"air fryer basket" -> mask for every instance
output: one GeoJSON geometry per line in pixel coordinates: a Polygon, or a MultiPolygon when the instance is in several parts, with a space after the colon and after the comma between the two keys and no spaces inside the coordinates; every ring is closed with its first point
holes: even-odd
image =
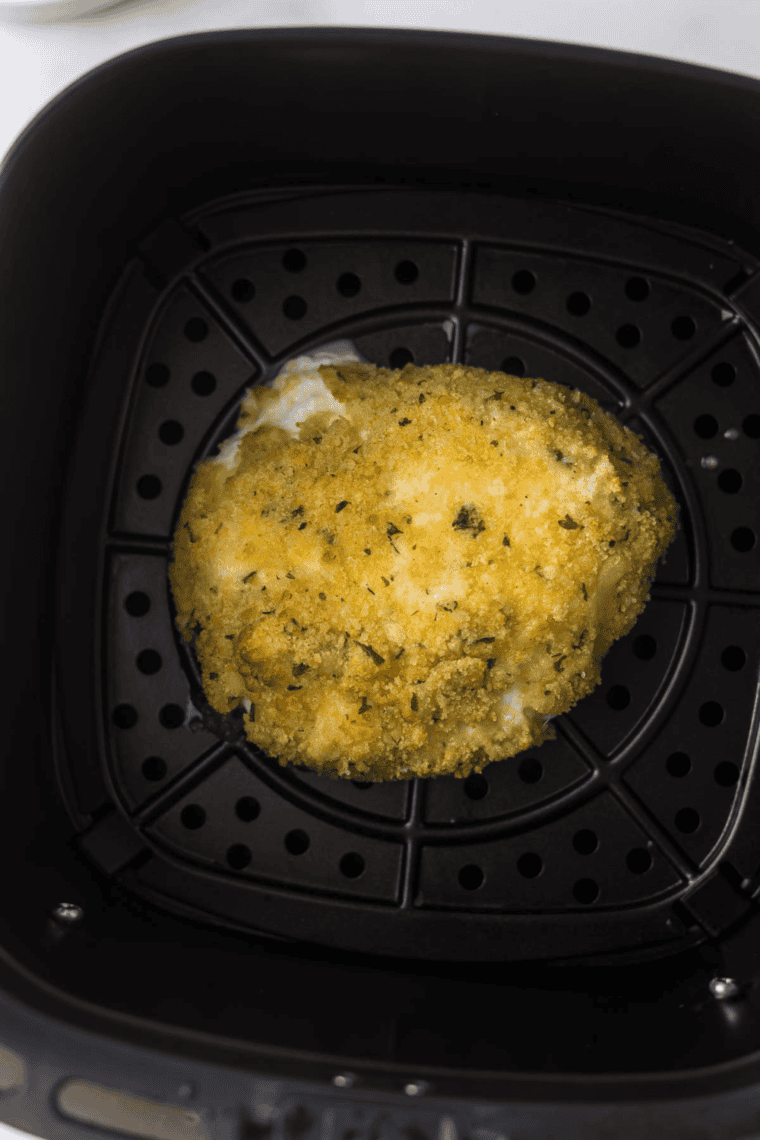
{"type": "Polygon", "coordinates": [[[24,134],[2,170],[0,219],[7,318],[0,360],[8,416],[4,655],[7,722],[1,851],[11,876],[3,921],[1,1042],[11,1053],[0,1118],[52,1137],[98,1123],[142,1135],[321,1136],[548,1137],[569,1124],[585,1136],[675,1135],[687,1119],[707,1138],[760,1133],[756,1085],[760,789],[755,772],[760,611],[760,310],[756,162],[748,145],[760,108],[757,82],[645,57],[486,36],[321,30],[222,33],[165,41],[114,60],[69,88],[24,134]],[[457,362],[557,381],[588,393],[646,439],[681,507],[681,526],[635,628],[606,655],[600,688],[557,721],[557,739],[469,777],[371,784],[329,779],[262,754],[245,739],[238,711],[221,718],[204,700],[196,658],[177,635],[167,573],[174,530],[194,466],[233,431],[243,390],[272,378],[289,357],[341,338],[378,364],[457,362]],[[77,1077],[175,1106],[141,1134],[138,1107],[117,1119],[70,1082],[77,1077]]]}

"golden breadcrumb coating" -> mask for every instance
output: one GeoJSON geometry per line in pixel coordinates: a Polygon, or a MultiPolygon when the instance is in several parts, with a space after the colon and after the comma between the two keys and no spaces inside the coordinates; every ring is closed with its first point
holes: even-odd
{"type": "MultiPolygon", "coordinates": [[[[678,506],[662,480],[656,456],[592,398],[553,383],[456,365],[388,369],[351,362],[318,369],[328,390],[346,409],[346,418],[319,412],[302,423],[298,440],[271,423],[243,435],[233,472],[213,459],[198,464],[177,527],[170,577],[181,633],[195,644],[207,699],[220,714],[251,701],[244,728],[249,739],[284,764],[295,762],[331,776],[379,781],[449,773],[461,777],[555,736],[547,720],[567,710],[599,684],[601,658],[615,640],[630,630],[646,604],[657,561],[676,534],[678,506]]],[[[238,425],[252,424],[278,395],[261,386],[249,390],[238,425]]]]}

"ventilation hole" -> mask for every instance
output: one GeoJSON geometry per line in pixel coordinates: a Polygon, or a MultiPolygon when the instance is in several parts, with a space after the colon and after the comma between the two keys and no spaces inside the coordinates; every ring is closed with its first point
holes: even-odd
{"type": "Polygon", "coordinates": [[[630,692],[626,686],[622,685],[614,685],[608,691],[606,695],[606,702],[611,709],[617,711],[621,711],[629,706],[631,698],[630,692]]]}
{"type": "Polygon", "coordinates": [[[360,292],[361,286],[361,280],[357,275],[351,272],[343,273],[338,279],[337,284],[338,291],[343,297],[350,298],[355,296],[360,292]]]}
{"type": "Polygon", "coordinates": [[[715,727],[723,721],[724,717],[724,711],[722,706],[718,702],[710,701],[701,705],[699,712],[699,719],[702,724],[708,727],[715,727]]]}
{"type": "Polygon", "coordinates": [[[206,811],[199,805],[195,804],[191,804],[183,808],[180,817],[181,822],[184,827],[191,830],[199,829],[206,821],[206,811]]]}
{"type": "Polygon", "coordinates": [[[240,278],[233,283],[231,291],[233,299],[240,304],[246,304],[253,300],[256,294],[256,289],[252,282],[245,278],[240,278]]]}
{"type": "Polygon", "coordinates": [[[132,706],[127,704],[123,704],[116,707],[113,712],[112,717],[114,725],[121,729],[130,729],[137,723],[138,717],[137,710],[132,706]]]}
{"type": "Polygon", "coordinates": [[[714,769],[714,779],[719,786],[726,787],[734,786],[738,781],[740,772],[737,765],[729,761],[720,761],[714,769]]]}
{"type": "Polygon", "coordinates": [[[305,853],[310,845],[310,840],[306,832],[300,829],[294,829],[287,833],[284,841],[287,851],[291,854],[296,856],[305,853]]]}
{"type": "Polygon", "coordinates": [[[683,808],[677,812],[674,821],[676,828],[681,832],[685,834],[693,834],[699,828],[701,820],[698,812],[692,808],[683,808]]]}
{"type": "Polygon", "coordinates": [[[543,862],[539,855],[535,853],[525,853],[518,858],[517,863],[517,869],[519,874],[526,878],[534,878],[538,876],[543,869],[543,862]]]}
{"type": "Polygon", "coordinates": [[[389,356],[389,364],[392,369],[403,369],[407,364],[414,363],[414,355],[410,350],[404,347],[398,347],[391,352],[389,356]]]}
{"type": "Polygon", "coordinates": [[[234,844],[227,850],[226,855],[227,862],[230,867],[235,870],[242,870],[250,864],[252,859],[252,852],[245,844],[234,844]]]}
{"type": "Polygon", "coordinates": [[[159,720],[163,727],[170,729],[174,729],[182,725],[185,719],[185,712],[179,705],[173,704],[167,704],[160,709],[159,716],[159,720]]]}
{"type": "Polygon", "coordinates": [[[749,414],[743,421],[742,427],[745,434],[748,438],[756,439],[760,438],[760,414],[749,414]]]}
{"type": "Polygon", "coordinates": [[[737,470],[728,468],[722,471],[718,477],[718,485],[721,491],[728,494],[737,493],[742,486],[743,480],[741,475],[737,470]]]}
{"type": "Polygon", "coordinates": [[[696,435],[702,439],[709,439],[714,437],[718,430],[718,422],[712,415],[706,414],[702,414],[695,419],[693,425],[693,429],[696,435]]]}
{"type": "Polygon", "coordinates": [[[352,783],[354,787],[361,790],[365,790],[374,786],[373,782],[369,781],[353,780],[352,783]]]}
{"type": "Polygon", "coordinates": [[[734,549],[741,553],[745,553],[751,550],[755,546],[756,538],[755,534],[749,527],[738,527],[731,533],[731,543],[734,549]]]}
{"type": "Polygon", "coordinates": [[[184,334],[189,341],[196,343],[203,341],[207,336],[209,331],[207,323],[203,319],[198,317],[194,317],[187,321],[184,327],[184,334]]]}
{"type": "Polygon", "coordinates": [[[522,377],[525,375],[526,367],[522,359],[516,356],[509,356],[501,363],[500,370],[507,375],[518,377],[522,377]]]}
{"type": "Polygon", "coordinates": [[[285,316],[291,320],[299,320],[304,316],[307,310],[307,303],[302,297],[294,295],[286,298],[283,303],[282,310],[285,316]]]}
{"type": "Polygon", "coordinates": [[[482,799],[488,794],[489,786],[487,779],[482,774],[472,773],[464,780],[463,787],[464,793],[469,799],[476,800],[482,799]]]}
{"type": "Polygon", "coordinates": [[[417,265],[413,262],[409,260],[405,260],[398,263],[395,268],[394,273],[396,280],[400,283],[406,285],[414,283],[417,279],[419,275],[419,270],[417,265]]]}
{"type": "Polygon", "coordinates": [[[714,383],[720,387],[728,387],[734,382],[736,375],[736,370],[734,366],[727,362],[719,362],[711,369],[711,377],[714,383]]]}
{"type": "Polygon", "coordinates": [[[458,879],[461,886],[467,890],[475,890],[482,886],[485,877],[481,867],[471,864],[463,867],[459,872],[458,879]]]}
{"type": "Polygon", "coordinates": [[[213,374],[207,371],[200,371],[193,376],[191,383],[192,390],[199,396],[208,396],[216,389],[216,379],[213,374]]]}
{"type": "Polygon", "coordinates": [[[175,445],[182,440],[184,433],[182,425],[178,422],[173,420],[169,420],[160,425],[158,434],[162,443],[171,446],[175,445]]]}
{"type": "Polygon", "coordinates": [[[142,499],[149,500],[153,500],[158,497],[162,489],[162,485],[160,479],[154,475],[145,475],[138,480],[137,487],[138,494],[142,499]]]}
{"type": "Polygon", "coordinates": [[[256,819],[260,813],[260,805],[258,800],[251,796],[245,796],[237,800],[235,807],[235,813],[240,820],[246,822],[250,822],[256,819]]]}
{"type": "Polygon", "coordinates": [[[650,660],[656,655],[657,645],[655,638],[650,635],[644,634],[637,637],[633,643],[633,652],[636,657],[641,660],[650,660]]]}
{"type": "Polygon", "coordinates": [[[157,782],[165,778],[168,770],[165,761],[161,758],[154,756],[150,756],[144,761],[141,768],[142,774],[145,779],[152,782],[157,782]]]}
{"type": "Polygon", "coordinates": [[[576,882],[573,887],[573,894],[576,900],[582,904],[589,904],[595,901],[599,894],[599,888],[597,883],[593,879],[584,878],[576,882]]]}
{"type": "Polygon", "coordinates": [[[571,315],[578,316],[582,316],[587,314],[591,306],[591,301],[587,294],[580,292],[574,292],[567,298],[566,305],[568,311],[571,315]]]}
{"type": "Polygon", "coordinates": [[[726,670],[734,672],[741,670],[746,663],[746,653],[741,647],[735,646],[727,646],[721,654],[721,663],[726,670]]]}
{"type": "Polygon", "coordinates": [[[543,775],[543,767],[540,761],[533,757],[528,757],[521,762],[518,768],[518,776],[523,782],[531,784],[539,781],[543,775]]]}
{"type": "Polygon", "coordinates": [[[629,300],[636,302],[640,302],[644,300],[649,296],[650,290],[649,284],[643,277],[635,276],[626,281],[625,292],[629,300]]]}
{"type": "Polygon", "coordinates": [[[137,617],[141,617],[148,613],[151,604],[149,596],[141,591],[134,591],[127,596],[124,603],[125,609],[130,616],[137,617]]]}
{"type": "Polygon", "coordinates": [[[145,378],[148,384],[155,388],[160,388],[167,384],[170,377],[170,371],[168,367],[161,363],[153,363],[146,369],[145,378]]]}
{"type": "Polygon", "coordinates": [[[692,763],[690,757],[686,754],[682,752],[674,752],[666,759],[666,768],[669,774],[674,777],[681,778],[687,775],[691,769],[692,763]]]}
{"type": "Polygon", "coordinates": [[[639,344],[641,337],[640,331],[637,326],[630,324],[626,324],[619,327],[616,332],[616,339],[619,345],[624,348],[632,348],[639,344]]]}
{"type": "Polygon", "coordinates": [[[348,852],[341,859],[339,865],[341,873],[346,877],[350,879],[354,879],[360,877],[365,869],[365,860],[361,855],[355,852],[348,852]]]}
{"type": "Polygon", "coordinates": [[[299,249],[290,249],[283,254],[282,263],[283,267],[287,272],[295,273],[303,271],[307,264],[307,259],[305,254],[299,249]]]}
{"type": "Polygon", "coordinates": [[[598,848],[599,844],[597,835],[591,829],[582,829],[575,834],[573,838],[573,847],[579,854],[586,855],[593,853],[598,848]]]}
{"type": "Polygon", "coordinates": [[[651,854],[647,849],[639,847],[629,851],[626,857],[626,863],[630,871],[635,874],[643,874],[651,868],[653,861],[651,854]]]}
{"type": "Polygon", "coordinates": [[[532,292],[536,284],[536,278],[534,274],[527,270],[522,270],[515,273],[512,278],[511,283],[513,291],[521,295],[526,295],[532,292]]]}
{"type": "Polygon", "coordinates": [[[141,673],[148,675],[152,675],[156,673],[161,669],[162,663],[162,659],[160,655],[157,651],[150,649],[146,649],[139,653],[136,660],[137,667],[141,673]]]}
{"type": "Polygon", "coordinates": [[[676,339],[683,340],[691,339],[696,331],[696,323],[691,317],[684,315],[680,315],[674,319],[671,325],[671,330],[672,334],[676,339]]]}

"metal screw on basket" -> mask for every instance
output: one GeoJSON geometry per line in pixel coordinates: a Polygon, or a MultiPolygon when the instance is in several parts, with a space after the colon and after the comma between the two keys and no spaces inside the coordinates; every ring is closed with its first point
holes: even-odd
{"type": "Polygon", "coordinates": [[[709,984],[710,990],[714,997],[720,1000],[728,1000],[739,995],[740,991],[740,987],[734,979],[722,977],[712,978],[709,984]]]}
{"type": "Polygon", "coordinates": [[[84,916],[84,912],[82,908],[76,904],[65,903],[61,903],[53,910],[53,917],[60,922],[68,924],[72,924],[81,920],[84,916]]]}
{"type": "Polygon", "coordinates": [[[334,1076],[332,1082],[336,1087],[343,1088],[350,1088],[354,1085],[356,1078],[354,1074],[350,1073],[342,1073],[334,1076]]]}
{"type": "Polygon", "coordinates": [[[421,1081],[406,1083],[404,1090],[407,1095],[412,1096],[421,1096],[427,1091],[428,1087],[427,1082],[421,1081]]]}

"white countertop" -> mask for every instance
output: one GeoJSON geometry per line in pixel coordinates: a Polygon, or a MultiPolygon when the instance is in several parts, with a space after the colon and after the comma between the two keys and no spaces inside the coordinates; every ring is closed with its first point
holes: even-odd
{"type": "MultiPolygon", "coordinates": [[[[99,13],[48,23],[0,21],[0,158],[32,117],[54,96],[81,75],[110,58],[140,45],[179,34],[239,27],[330,26],[412,27],[511,35],[595,45],[670,57],[760,77],[760,0],[650,0],[641,4],[628,0],[125,0],[99,13]]],[[[0,1124],[0,1140],[27,1135],[0,1124]]]]}

